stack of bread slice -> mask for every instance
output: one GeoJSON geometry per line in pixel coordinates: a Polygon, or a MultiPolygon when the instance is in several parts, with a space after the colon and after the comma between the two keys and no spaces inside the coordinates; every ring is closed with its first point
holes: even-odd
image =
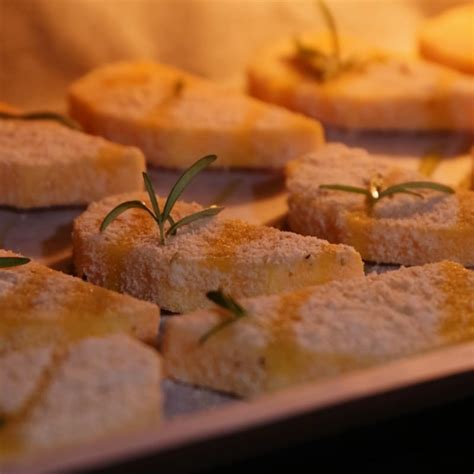
{"type": "MultiPolygon", "coordinates": [[[[86,204],[111,194],[130,191],[138,191],[143,188],[141,174],[145,167],[145,161],[141,152],[136,148],[119,145],[98,137],[94,137],[51,120],[25,120],[2,118],[0,122],[0,205],[25,209],[64,205],[75,205],[86,204]]],[[[0,106],[0,111],[7,108],[0,106]]]]}
{"type": "Polygon", "coordinates": [[[305,382],[309,382],[438,348],[450,344],[474,339],[474,273],[455,263],[445,261],[439,263],[402,269],[357,279],[331,282],[324,285],[276,295],[240,300],[240,304],[246,311],[246,315],[235,320],[203,341],[203,336],[233,316],[229,312],[217,307],[170,319],[166,323],[162,348],[166,371],[177,380],[247,397],[305,382]]]}
{"type": "Polygon", "coordinates": [[[291,230],[306,235],[313,235],[337,243],[344,243],[352,246],[360,252],[364,260],[376,262],[415,265],[447,259],[459,262],[467,266],[474,265],[474,191],[459,190],[452,194],[441,193],[434,190],[419,190],[422,197],[403,194],[398,194],[382,199],[373,206],[368,206],[364,195],[335,190],[321,189],[319,185],[336,184],[368,188],[371,178],[378,176],[386,187],[399,183],[426,180],[418,172],[399,167],[392,160],[378,156],[371,156],[365,150],[351,148],[338,144],[329,144],[318,151],[306,155],[287,164],[287,187],[289,194],[289,211],[288,220],[291,230]]]}
{"type": "Polygon", "coordinates": [[[180,70],[154,62],[122,62],[107,65],[96,69],[72,84],[69,95],[70,113],[88,131],[124,144],[138,146],[145,154],[150,164],[173,168],[186,168],[199,157],[212,153],[218,155],[220,159],[212,166],[221,167],[264,168],[280,168],[289,160],[318,146],[323,140],[322,127],[315,121],[278,107],[269,105],[180,70]]]}
{"type": "MultiPolygon", "coordinates": [[[[132,209],[121,215],[101,233],[101,223],[110,210],[122,202],[139,199],[150,206],[149,198],[144,193],[113,196],[93,204],[75,221],[73,234],[74,250],[74,262],[77,274],[85,277],[90,282],[143,299],[155,302],[165,309],[175,312],[185,312],[212,304],[206,298],[206,292],[220,288],[238,297],[275,293],[284,290],[322,283],[332,280],[363,276],[363,265],[359,254],[350,247],[343,245],[334,245],[313,237],[307,237],[269,227],[253,225],[240,221],[217,216],[200,220],[178,230],[177,235],[170,235],[164,244],[160,244],[158,226],[148,214],[139,209],[132,209]]],[[[203,208],[197,204],[178,201],[172,212],[174,222],[203,208]]],[[[160,209],[164,207],[164,200],[159,198],[160,209]]]]}

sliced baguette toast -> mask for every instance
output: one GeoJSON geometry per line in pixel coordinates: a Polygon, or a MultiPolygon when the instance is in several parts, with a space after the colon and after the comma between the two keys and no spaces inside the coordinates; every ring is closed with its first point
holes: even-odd
{"type": "MultiPolygon", "coordinates": [[[[159,319],[159,308],[152,304],[141,301],[103,289],[31,261],[26,265],[10,268],[0,268],[0,354],[9,351],[46,345],[56,341],[76,340],[91,335],[105,335],[118,332],[126,332],[146,342],[155,342],[158,331],[159,319]]],[[[13,256],[12,253],[0,250],[0,257],[13,256]]]]}
{"type": "Polygon", "coordinates": [[[465,73],[474,74],[474,2],[463,5],[460,5],[450,8],[438,15],[427,20],[421,27],[418,38],[418,44],[420,52],[427,59],[453,68],[465,73]]]}
{"type": "Polygon", "coordinates": [[[367,367],[474,338],[474,273],[457,264],[445,261],[420,267],[413,267],[357,279],[333,282],[292,292],[239,300],[247,314],[208,337],[203,343],[201,338],[218,325],[229,318],[230,314],[217,307],[178,317],[169,318],[166,322],[162,347],[166,373],[177,380],[246,397],[367,367]]]}
{"type": "Polygon", "coordinates": [[[382,199],[371,208],[367,204],[365,196],[341,191],[320,189],[321,184],[340,184],[367,188],[372,177],[380,173],[385,187],[408,181],[422,181],[427,180],[417,172],[397,167],[392,160],[381,157],[370,156],[365,150],[352,148],[337,144],[330,144],[318,151],[291,162],[287,167],[287,188],[289,192],[289,213],[288,222],[292,231],[307,235],[313,235],[333,242],[351,245],[359,251],[363,259],[376,262],[415,265],[449,259],[469,266],[474,265],[474,191],[460,190],[451,195],[430,190],[419,190],[423,198],[399,193],[382,199]]]}
{"type": "Polygon", "coordinates": [[[23,349],[0,356],[0,415],[2,422],[0,429],[0,462],[20,460],[41,450],[59,448],[69,445],[91,442],[101,437],[152,425],[159,421],[161,409],[160,381],[161,377],[161,362],[157,352],[126,335],[114,335],[102,338],[90,337],[65,346],[52,344],[42,347],[23,349]]]}
{"type": "MultiPolygon", "coordinates": [[[[77,274],[96,284],[159,304],[162,308],[175,312],[183,312],[210,305],[205,292],[222,288],[239,297],[273,293],[288,289],[321,283],[334,279],[344,279],[363,275],[363,266],[359,255],[351,247],[335,245],[312,237],[305,237],[268,227],[251,225],[239,220],[230,220],[219,216],[200,220],[179,229],[177,235],[169,237],[164,245],[159,244],[158,227],[151,217],[143,211],[134,209],[122,214],[103,231],[99,230],[101,222],[110,210],[123,201],[138,199],[149,205],[149,198],[144,193],[110,197],[89,206],[88,210],[76,219],[73,232],[74,262],[77,274]]],[[[176,221],[200,209],[200,205],[178,201],[171,214],[176,221]]],[[[161,210],[165,200],[159,199],[161,210]]]]}
{"type": "Polygon", "coordinates": [[[254,168],[281,168],[288,160],[317,147],[324,140],[320,124],[303,116],[266,104],[203,79],[173,68],[153,62],[123,62],[107,65],[93,71],[73,84],[70,89],[69,97],[70,113],[88,131],[124,144],[138,146],[145,154],[149,164],[172,168],[185,168],[192,164],[197,157],[212,153],[219,155],[219,161],[212,166],[254,168]]]}
{"type": "MultiPolygon", "coordinates": [[[[362,60],[361,66],[346,70],[336,76],[325,81],[321,81],[305,68],[295,65],[295,44],[290,40],[278,42],[258,55],[248,69],[248,87],[251,94],[260,99],[283,106],[335,126],[358,129],[431,130],[474,130],[474,82],[472,78],[442,66],[415,58],[404,57],[375,49],[350,38],[341,40],[343,56],[362,60]]],[[[302,37],[305,45],[328,51],[328,36],[310,34],[302,37]]]]}
{"type": "Polygon", "coordinates": [[[132,191],[138,191],[143,188],[141,174],[145,167],[144,157],[138,149],[115,144],[98,137],[93,137],[79,131],[73,130],[58,123],[46,120],[37,120],[31,121],[0,119],[0,205],[26,209],[62,205],[73,205],[86,204],[111,194],[132,191]]]}

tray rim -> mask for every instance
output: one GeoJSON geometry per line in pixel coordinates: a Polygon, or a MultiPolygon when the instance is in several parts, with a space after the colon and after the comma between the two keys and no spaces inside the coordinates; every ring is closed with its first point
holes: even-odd
{"type": "MultiPolygon", "coordinates": [[[[453,376],[474,374],[474,342],[466,342],[394,361],[366,369],[351,372],[325,380],[292,387],[247,401],[237,400],[221,407],[212,408],[188,415],[180,415],[165,421],[155,427],[135,432],[112,436],[75,447],[50,452],[0,465],[2,474],[27,474],[43,472],[99,468],[119,462],[130,461],[150,454],[157,455],[184,448],[198,442],[211,442],[225,436],[237,435],[249,430],[305,415],[312,414],[336,407],[341,407],[353,402],[361,402],[375,396],[385,398],[398,390],[412,388],[416,391],[418,386],[427,382],[441,382],[453,376]]],[[[431,390],[430,403],[449,399],[445,390],[431,390]]],[[[474,383],[467,387],[468,393],[474,393],[474,383]]]]}

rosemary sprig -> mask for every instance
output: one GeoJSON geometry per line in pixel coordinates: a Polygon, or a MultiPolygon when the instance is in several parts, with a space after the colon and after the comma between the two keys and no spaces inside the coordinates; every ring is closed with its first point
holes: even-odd
{"type": "Polygon", "coordinates": [[[378,55],[364,59],[352,57],[343,57],[341,50],[340,37],[335,19],[326,2],[322,0],[317,0],[316,3],[320,11],[325,24],[329,32],[331,41],[331,51],[327,53],[313,46],[309,46],[302,43],[300,39],[295,39],[295,53],[296,64],[303,67],[307,71],[313,75],[319,81],[324,82],[348,70],[363,69],[368,62],[384,59],[378,55]]]}
{"type": "Polygon", "coordinates": [[[198,173],[209,166],[213,162],[218,158],[214,155],[209,155],[202,158],[196,162],[181,175],[172,188],[166,200],[163,210],[161,212],[153,185],[147,173],[143,173],[144,184],[149,197],[152,208],[151,210],[144,202],[137,200],[126,201],[118,205],[109,212],[103,220],[100,226],[101,233],[120,215],[124,212],[130,209],[140,209],[148,213],[158,225],[160,236],[160,244],[164,246],[166,238],[170,235],[175,235],[176,231],[181,227],[189,224],[199,219],[216,215],[222,211],[223,207],[211,206],[195,213],[188,215],[176,222],[172,219],[171,212],[178,199],[189,184],[198,173]],[[165,223],[169,222],[169,227],[165,233],[165,223]]]}
{"type": "Polygon", "coordinates": [[[199,339],[199,344],[205,343],[209,338],[229,325],[234,323],[243,317],[247,315],[247,311],[228,294],[225,293],[220,289],[216,291],[210,291],[206,293],[206,297],[218,306],[224,309],[230,313],[230,317],[219,323],[202,335],[199,339]]]}
{"type": "Polygon", "coordinates": [[[384,197],[392,196],[396,194],[407,194],[422,198],[423,198],[423,195],[411,190],[416,189],[429,189],[440,192],[451,194],[455,192],[453,188],[439,183],[427,181],[415,181],[396,184],[382,190],[380,183],[378,186],[374,185],[374,180],[372,179],[368,189],[366,188],[340,184],[323,184],[318,187],[321,189],[326,189],[361,194],[365,195],[370,204],[374,204],[384,197]]]}
{"type": "Polygon", "coordinates": [[[20,114],[14,114],[2,111],[0,111],[0,119],[17,120],[29,121],[40,120],[44,120],[55,121],[63,125],[72,129],[83,130],[79,123],[69,117],[63,115],[55,112],[47,111],[42,111],[32,112],[20,114]]]}
{"type": "Polygon", "coordinates": [[[24,265],[30,262],[30,259],[25,257],[0,257],[0,268],[7,268],[24,265]]]}
{"type": "Polygon", "coordinates": [[[331,40],[331,50],[329,54],[315,47],[303,44],[300,39],[295,39],[296,60],[310,72],[315,75],[318,80],[325,81],[336,75],[349,66],[349,62],[342,59],[338,29],[333,15],[326,3],[322,0],[318,0],[316,3],[320,11],[325,24],[329,32],[331,40]]]}

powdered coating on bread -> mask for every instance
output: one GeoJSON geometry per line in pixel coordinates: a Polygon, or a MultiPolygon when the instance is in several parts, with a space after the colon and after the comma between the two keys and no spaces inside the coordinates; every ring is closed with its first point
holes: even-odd
{"type": "MultiPolygon", "coordinates": [[[[158,331],[159,309],[155,305],[97,287],[79,279],[50,269],[33,261],[26,265],[4,269],[0,269],[0,353],[15,349],[20,349],[31,346],[37,346],[58,341],[68,341],[91,335],[103,335],[119,332],[128,332],[145,341],[154,342],[158,331]]],[[[0,256],[13,256],[11,252],[0,250],[0,256]]]]}
{"type": "Polygon", "coordinates": [[[205,343],[199,343],[200,336],[230,315],[217,308],[197,312],[167,321],[164,332],[163,352],[167,370],[171,376],[179,380],[248,396],[298,383],[314,380],[426,351],[452,343],[474,338],[474,273],[453,262],[442,262],[346,281],[336,281],[283,294],[240,300],[248,315],[212,336],[205,343]]]}
{"type": "Polygon", "coordinates": [[[54,348],[53,346],[46,346],[13,351],[0,356],[0,416],[15,414],[20,412],[31,398],[42,376],[52,361],[54,348]]]}
{"type": "Polygon", "coordinates": [[[91,136],[50,121],[42,121],[0,120],[0,205],[5,205],[22,208],[42,207],[56,205],[85,204],[110,194],[143,189],[141,173],[145,169],[144,157],[138,149],[115,144],[99,137],[91,136]]]}
{"type": "Polygon", "coordinates": [[[361,149],[350,148],[339,144],[330,144],[287,165],[287,187],[289,191],[289,225],[294,231],[352,245],[367,259],[385,263],[420,264],[449,258],[467,265],[474,265],[474,192],[459,190],[452,195],[431,190],[417,190],[424,198],[402,194],[382,199],[369,209],[364,195],[318,188],[323,184],[342,184],[368,188],[370,179],[378,173],[382,178],[384,187],[408,181],[423,181],[427,179],[415,171],[398,167],[386,158],[372,155],[361,149]]]}
{"type": "MultiPolygon", "coordinates": [[[[242,296],[276,292],[288,285],[292,287],[313,284],[330,279],[362,275],[362,265],[358,255],[350,247],[333,245],[315,238],[306,237],[268,227],[251,225],[242,221],[226,219],[220,216],[200,220],[179,229],[176,236],[169,236],[165,245],[159,245],[159,228],[150,216],[139,210],[127,211],[110,224],[104,232],[99,232],[100,224],[107,213],[120,202],[132,199],[140,199],[149,204],[146,194],[111,197],[93,205],[75,221],[73,236],[77,271],[96,283],[130,293],[136,296],[158,302],[162,306],[173,311],[182,311],[209,304],[204,297],[206,292],[220,287],[237,292],[242,296]],[[171,292],[182,292],[178,307],[170,308],[165,301],[171,292]]],[[[201,209],[197,204],[178,202],[172,213],[175,221],[190,213],[201,209]]],[[[162,209],[165,201],[160,199],[162,209]]]]}
{"type": "MultiPolygon", "coordinates": [[[[351,38],[341,38],[342,56],[362,61],[362,66],[347,70],[335,77],[323,82],[318,81],[313,75],[295,66],[291,59],[295,54],[294,41],[288,39],[275,43],[258,54],[249,69],[249,89],[251,94],[263,100],[282,105],[333,125],[350,128],[373,129],[425,130],[436,129],[455,130],[459,129],[474,130],[474,82],[468,77],[450,69],[417,58],[399,55],[370,46],[351,38]]],[[[304,44],[327,50],[328,36],[309,33],[301,36],[304,44]]]]}
{"type": "MultiPolygon", "coordinates": [[[[125,335],[113,335],[103,338],[87,338],[70,345],[59,348],[56,360],[48,365],[48,375],[35,384],[34,389],[20,415],[9,413],[0,429],[0,458],[11,459],[23,459],[28,455],[34,455],[37,451],[57,449],[64,446],[94,441],[101,437],[156,424],[160,420],[161,404],[160,386],[161,376],[161,365],[159,356],[154,350],[125,335]]],[[[10,391],[20,393],[11,371],[4,381],[10,391]]],[[[26,350],[6,357],[27,358],[26,350]]],[[[36,349],[36,354],[43,349],[36,349]]]]}
{"type": "Polygon", "coordinates": [[[281,167],[287,160],[316,147],[322,142],[322,129],[318,123],[278,107],[268,105],[237,92],[171,67],[151,62],[121,62],[103,66],[80,79],[71,86],[69,97],[71,113],[86,129],[122,143],[139,146],[152,164],[178,168],[191,164],[198,157],[212,152],[220,157],[212,166],[219,167],[231,166],[257,168],[268,168],[281,167]]]}

